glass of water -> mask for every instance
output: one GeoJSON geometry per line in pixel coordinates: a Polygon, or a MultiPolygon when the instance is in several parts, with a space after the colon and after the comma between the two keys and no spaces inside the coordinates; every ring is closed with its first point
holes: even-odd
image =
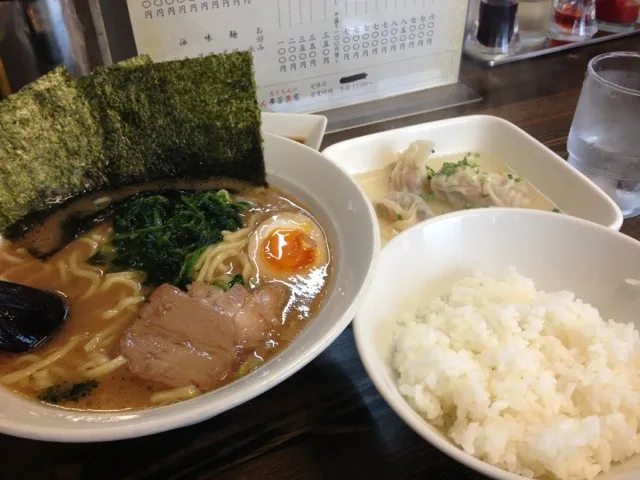
{"type": "Polygon", "coordinates": [[[620,207],[626,219],[640,214],[640,52],[614,52],[596,56],[590,62],[569,136],[568,142],[569,162],[593,181],[609,195],[620,207]]]}

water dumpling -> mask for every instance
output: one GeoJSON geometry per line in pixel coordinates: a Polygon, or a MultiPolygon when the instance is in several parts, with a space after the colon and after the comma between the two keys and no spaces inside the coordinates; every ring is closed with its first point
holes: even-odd
{"type": "Polygon", "coordinates": [[[527,191],[527,187],[522,183],[520,179],[510,174],[500,174],[492,173],[486,175],[483,185],[484,200],[493,206],[508,207],[515,207],[519,208],[528,206],[531,201],[527,191]]]}
{"type": "Polygon", "coordinates": [[[471,165],[445,164],[441,170],[433,176],[430,182],[430,190],[438,200],[449,202],[457,207],[461,207],[471,203],[475,205],[479,204],[485,199],[483,189],[484,175],[480,173],[477,167],[471,165]]]}
{"type": "Polygon", "coordinates": [[[449,202],[458,208],[465,207],[487,207],[491,206],[506,207],[525,207],[531,202],[525,185],[517,178],[511,174],[485,173],[480,172],[476,164],[465,159],[457,164],[447,163],[434,175],[430,182],[429,186],[436,199],[449,202]]]}
{"type": "Polygon", "coordinates": [[[423,198],[413,193],[401,192],[390,192],[377,205],[378,212],[381,216],[398,223],[401,230],[409,227],[421,221],[427,220],[435,215],[423,198]]]}
{"type": "Polygon", "coordinates": [[[399,156],[398,160],[392,169],[390,176],[390,191],[403,192],[412,193],[418,195],[422,194],[428,181],[427,174],[428,176],[427,160],[433,151],[434,143],[430,141],[415,141],[404,151],[399,156]]]}

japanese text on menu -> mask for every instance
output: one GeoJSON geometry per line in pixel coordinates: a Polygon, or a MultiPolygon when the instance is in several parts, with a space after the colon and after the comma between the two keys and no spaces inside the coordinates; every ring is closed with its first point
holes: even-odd
{"type": "Polygon", "coordinates": [[[138,52],[149,54],[157,61],[249,49],[254,55],[261,108],[271,111],[311,111],[351,104],[420,89],[457,82],[467,0],[128,0],[138,52]]]}

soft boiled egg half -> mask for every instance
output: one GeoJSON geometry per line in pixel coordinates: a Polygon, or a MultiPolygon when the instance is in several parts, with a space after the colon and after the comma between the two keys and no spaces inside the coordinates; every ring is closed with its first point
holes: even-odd
{"type": "Polygon", "coordinates": [[[276,278],[283,279],[307,274],[312,270],[325,266],[328,262],[327,243],[322,229],[309,217],[301,213],[281,212],[270,217],[257,226],[249,239],[248,248],[249,256],[256,266],[259,276],[263,278],[276,278]]]}

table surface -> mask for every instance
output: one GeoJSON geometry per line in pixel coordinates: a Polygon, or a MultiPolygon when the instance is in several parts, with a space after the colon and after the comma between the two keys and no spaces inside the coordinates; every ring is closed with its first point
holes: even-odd
{"type": "MultiPolygon", "coordinates": [[[[392,412],[370,382],[358,357],[351,328],[348,328],[322,355],[294,376],[256,399],[201,424],[149,437],[109,443],[79,445],[46,443],[0,436],[0,480],[82,479],[92,480],[157,479],[324,479],[411,479],[480,480],[486,478],[458,464],[423,441],[392,412]]],[[[566,140],[589,58],[603,52],[625,50],[640,51],[640,38],[634,37],[489,69],[467,61],[462,64],[461,81],[484,96],[481,102],[327,135],[323,146],[357,136],[439,119],[478,113],[500,116],[516,124],[562,156],[566,156],[566,140]]],[[[625,221],[622,231],[640,240],[640,218],[625,221]]]]}

